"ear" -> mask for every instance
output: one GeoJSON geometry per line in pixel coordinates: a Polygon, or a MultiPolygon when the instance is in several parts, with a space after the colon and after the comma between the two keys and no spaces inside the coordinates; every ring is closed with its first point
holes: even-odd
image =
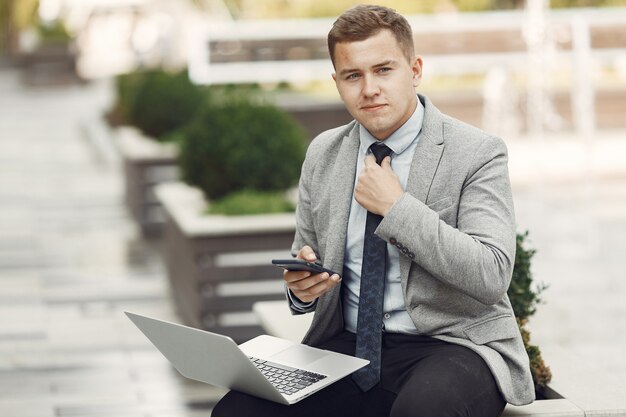
{"type": "Polygon", "coordinates": [[[338,81],[336,79],[336,73],[332,73],[331,75],[334,82],[338,81]]]}
{"type": "Polygon", "coordinates": [[[416,56],[413,61],[411,65],[411,67],[413,74],[413,84],[414,88],[419,86],[421,82],[422,74],[423,62],[421,56],[416,56]]]}

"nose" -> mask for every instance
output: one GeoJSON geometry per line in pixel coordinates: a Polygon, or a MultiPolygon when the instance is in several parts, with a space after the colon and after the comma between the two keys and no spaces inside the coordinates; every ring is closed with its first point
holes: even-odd
{"type": "Polygon", "coordinates": [[[366,74],[363,78],[362,92],[365,97],[371,97],[379,94],[380,90],[379,86],[374,77],[370,74],[366,74]]]}

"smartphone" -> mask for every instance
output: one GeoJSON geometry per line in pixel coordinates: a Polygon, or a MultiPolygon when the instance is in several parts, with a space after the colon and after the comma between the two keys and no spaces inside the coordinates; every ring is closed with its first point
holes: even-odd
{"type": "Polygon", "coordinates": [[[308,271],[314,273],[320,273],[327,272],[331,276],[334,274],[341,275],[331,270],[326,268],[321,265],[317,263],[313,262],[309,262],[305,260],[293,258],[294,259],[273,259],[272,264],[278,267],[291,271],[308,271]]]}

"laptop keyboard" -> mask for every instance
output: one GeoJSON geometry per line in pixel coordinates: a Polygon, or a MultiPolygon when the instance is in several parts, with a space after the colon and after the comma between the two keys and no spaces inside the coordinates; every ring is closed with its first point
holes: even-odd
{"type": "Polygon", "coordinates": [[[253,363],[263,374],[277,389],[281,393],[287,395],[291,395],[327,377],[326,375],[319,374],[278,364],[252,357],[249,358],[253,363]]]}

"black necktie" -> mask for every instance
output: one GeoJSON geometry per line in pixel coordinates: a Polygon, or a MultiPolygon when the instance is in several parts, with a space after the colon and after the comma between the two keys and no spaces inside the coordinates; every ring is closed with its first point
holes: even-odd
{"type": "MultiPolygon", "coordinates": [[[[363,391],[367,391],[376,385],[380,379],[383,299],[386,270],[386,242],[374,234],[374,232],[383,218],[368,211],[365,230],[359,301],[357,324],[356,356],[370,361],[369,365],[359,370],[352,375],[353,379],[363,391]]],[[[374,154],[379,165],[385,157],[390,155],[392,151],[385,145],[374,144],[370,148],[374,154]]]]}

